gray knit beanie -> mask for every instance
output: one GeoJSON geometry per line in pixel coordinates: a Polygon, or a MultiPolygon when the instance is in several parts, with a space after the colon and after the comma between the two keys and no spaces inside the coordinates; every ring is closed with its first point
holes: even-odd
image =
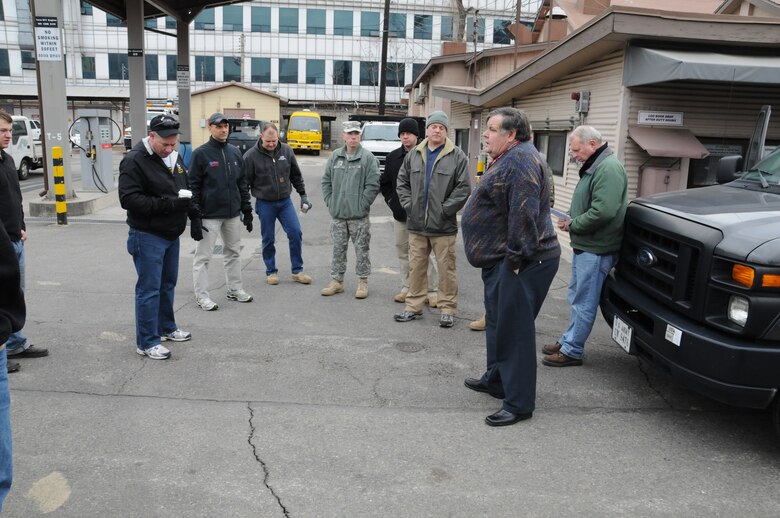
{"type": "Polygon", "coordinates": [[[447,128],[448,128],[448,116],[442,111],[435,111],[428,116],[426,124],[426,128],[432,124],[440,124],[447,128]]]}

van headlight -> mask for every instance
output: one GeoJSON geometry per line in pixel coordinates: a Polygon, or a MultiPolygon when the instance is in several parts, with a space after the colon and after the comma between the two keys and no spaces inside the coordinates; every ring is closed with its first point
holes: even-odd
{"type": "Polygon", "coordinates": [[[748,317],[749,309],[749,302],[747,298],[741,296],[733,295],[729,298],[728,309],[728,319],[732,322],[744,328],[748,317]]]}

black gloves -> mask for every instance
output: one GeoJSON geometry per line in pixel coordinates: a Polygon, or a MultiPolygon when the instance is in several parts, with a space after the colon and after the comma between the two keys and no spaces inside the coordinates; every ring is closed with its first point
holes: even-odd
{"type": "Polygon", "coordinates": [[[242,221],[246,228],[248,232],[252,232],[253,226],[253,215],[251,209],[250,210],[244,211],[243,212],[243,216],[242,221]]]}
{"type": "Polygon", "coordinates": [[[168,207],[170,212],[188,212],[190,208],[192,202],[191,198],[180,197],[166,200],[168,203],[168,207]]]}
{"type": "Polygon", "coordinates": [[[208,232],[208,229],[202,226],[202,220],[200,217],[191,219],[190,234],[193,240],[198,241],[203,240],[203,231],[208,232]]]}
{"type": "Polygon", "coordinates": [[[307,213],[310,208],[311,210],[312,205],[307,196],[304,194],[305,195],[301,195],[301,209],[303,213],[307,213]]]}

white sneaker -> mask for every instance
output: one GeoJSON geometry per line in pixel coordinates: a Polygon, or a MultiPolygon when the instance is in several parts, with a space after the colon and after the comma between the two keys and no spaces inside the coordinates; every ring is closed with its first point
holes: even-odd
{"type": "Polygon", "coordinates": [[[190,340],[192,336],[191,333],[178,329],[170,333],[164,334],[160,337],[162,341],[168,341],[181,342],[190,340]]]}
{"type": "Polygon", "coordinates": [[[251,302],[253,300],[253,296],[249,294],[242,289],[235,291],[228,291],[226,295],[226,299],[240,302],[245,303],[251,302]]]}
{"type": "Polygon", "coordinates": [[[137,348],[137,352],[139,355],[146,356],[152,359],[159,360],[163,360],[167,359],[171,357],[171,352],[165,347],[159,344],[158,344],[146,349],[137,348]]]}
{"type": "Polygon", "coordinates": [[[213,311],[218,309],[218,305],[214,301],[209,298],[201,298],[196,300],[199,307],[205,311],[213,311]]]}

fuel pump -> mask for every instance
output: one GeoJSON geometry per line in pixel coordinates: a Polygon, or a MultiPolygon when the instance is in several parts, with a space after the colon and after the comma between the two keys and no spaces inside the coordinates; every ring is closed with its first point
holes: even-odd
{"type": "Polygon", "coordinates": [[[78,111],[78,127],[80,136],[81,158],[81,181],[82,189],[86,191],[96,191],[107,192],[116,188],[114,180],[113,161],[113,144],[115,139],[112,134],[112,123],[110,110],[104,109],[83,109],[78,111]]]}

